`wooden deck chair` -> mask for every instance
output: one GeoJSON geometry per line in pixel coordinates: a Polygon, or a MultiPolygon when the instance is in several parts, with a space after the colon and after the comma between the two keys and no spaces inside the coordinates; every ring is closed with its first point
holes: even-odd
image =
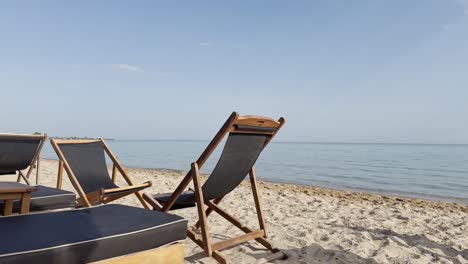
{"type": "Polygon", "coordinates": [[[51,143],[59,158],[59,167],[57,188],[61,190],[63,171],[65,169],[72,184],[80,196],[77,200],[77,206],[83,206],[90,207],[95,204],[103,203],[105,204],[131,194],[135,194],[143,206],[148,209],[149,208],[139,191],[151,186],[151,182],[149,181],[142,184],[134,184],[133,180],[129,177],[125,169],[118,160],[106,144],[103,139],[95,140],[59,140],[51,139],[51,143]],[[121,174],[129,186],[124,187],[120,187],[115,184],[117,171],[121,174]],[[107,168],[105,157],[106,152],[113,163],[112,178],[109,175],[107,168]]]}
{"type": "Polygon", "coordinates": [[[34,169],[36,169],[36,184],[38,184],[39,176],[40,153],[47,138],[47,134],[41,135],[6,134],[0,134],[0,175],[9,175],[18,173],[17,182],[20,182],[22,178],[29,186],[30,184],[29,179],[34,169]],[[27,169],[26,173],[22,172],[27,169]]]}
{"type": "Polygon", "coordinates": [[[254,239],[274,253],[268,257],[268,261],[286,257],[286,255],[273,246],[271,242],[267,240],[267,234],[258,193],[254,164],[262,151],[286,121],[282,117],[278,121],[268,118],[253,116],[240,116],[234,111],[196,162],[192,163],[191,168],[180,184],[172,194],[159,194],[152,196],[144,194],[145,200],[151,204],[155,210],[166,212],[169,210],[197,206],[199,219],[195,226],[188,229],[188,236],[198,245],[204,249],[206,255],[214,258],[221,263],[227,263],[227,260],[219,251],[242,243],[254,239]],[[218,206],[222,199],[242,182],[249,174],[251,187],[259,223],[259,229],[253,230],[245,226],[233,216],[229,214],[218,206]],[[212,244],[208,228],[207,218],[214,211],[247,234],[212,244]],[[227,134],[228,136],[223,151],[214,170],[202,186],[200,179],[199,170],[227,134]],[[194,185],[194,190],[184,191],[192,180],[194,185]],[[201,238],[195,233],[201,228],[201,238]]]}

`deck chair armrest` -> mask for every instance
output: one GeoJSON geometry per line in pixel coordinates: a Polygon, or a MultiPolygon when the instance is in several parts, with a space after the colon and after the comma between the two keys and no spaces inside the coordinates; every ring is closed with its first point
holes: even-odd
{"type": "Polygon", "coordinates": [[[152,186],[151,180],[146,182],[141,184],[132,185],[123,187],[114,188],[110,189],[104,189],[102,194],[104,195],[109,194],[116,193],[124,191],[126,191],[134,189],[142,189],[147,188],[152,186]]]}
{"type": "MultiPolygon", "coordinates": [[[[93,204],[93,203],[101,201],[103,195],[105,190],[101,188],[97,190],[86,194],[86,199],[89,203],[93,204]]],[[[77,206],[80,207],[86,205],[85,199],[84,199],[81,197],[77,199],[77,206]]]]}

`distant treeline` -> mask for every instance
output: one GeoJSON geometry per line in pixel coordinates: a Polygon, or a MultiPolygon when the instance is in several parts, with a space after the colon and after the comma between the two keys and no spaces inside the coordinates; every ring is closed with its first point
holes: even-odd
{"type": "MultiPolygon", "coordinates": [[[[65,137],[53,136],[49,136],[49,138],[61,140],[97,140],[101,138],[89,137],[65,137]]],[[[41,135],[44,133],[37,132],[32,133],[35,135],[41,135]]],[[[107,141],[111,140],[115,140],[116,139],[107,138],[103,138],[107,141]]]]}
{"type": "MultiPolygon", "coordinates": [[[[87,137],[59,137],[53,136],[55,137],[49,137],[51,138],[61,140],[97,140],[101,138],[87,137]]],[[[105,138],[103,139],[107,141],[112,140],[116,140],[114,139],[109,138],[105,138]]]]}

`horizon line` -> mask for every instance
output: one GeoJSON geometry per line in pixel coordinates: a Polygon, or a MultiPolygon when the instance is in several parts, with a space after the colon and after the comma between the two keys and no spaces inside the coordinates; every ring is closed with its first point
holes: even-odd
{"type": "MultiPolygon", "coordinates": [[[[270,143],[276,143],[299,144],[357,144],[366,145],[364,144],[371,145],[468,145],[468,143],[435,143],[413,142],[354,142],[332,141],[292,141],[285,140],[281,141],[274,141],[270,143]]],[[[210,139],[130,139],[114,138],[110,138],[106,140],[127,141],[183,141],[204,142],[212,140],[210,139]]]]}

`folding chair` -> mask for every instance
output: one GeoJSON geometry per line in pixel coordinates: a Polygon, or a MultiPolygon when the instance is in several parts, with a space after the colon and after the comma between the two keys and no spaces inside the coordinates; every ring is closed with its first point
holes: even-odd
{"type": "Polygon", "coordinates": [[[19,182],[22,178],[29,186],[30,184],[29,178],[36,167],[36,184],[38,183],[39,175],[40,152],[47,138],[47,134],[41,135],[4,134],[0,134],[0,175],[9,175],[18,173],[17,182],[19,182]],[[21,171],[28,169],[25,174],[21,171]]]}
{"type": "Polygon", "coordinates": [[[95,140],[59,140],[51,139],[51,143],[59,158],[59,164],[57,188],[61,190],[63,171],[64,168],[72,184],[80,196],[77,200],[77,206],[83,206],[90,207],[94,204],[104,203],[105,204],[131,194],[135,194],[143,206],[148,209],[149,208],[139,191],[151,186],[151,181],[136,185],[128,175],[124,168],[106,144],[103,139],[95,140]],[[115,183],[118,170],[129,186],[123,187],[118,187],[115,183]],[[113,163],[112,178],[109,175],[107,168],[105,157],[106,152],[113,163]]]}
{"type": "Polygon", "coordinates": [[[240,116],[234,111],[196,162],[192,163],[191,168],[180,184],[172,194],[159,194],[152,196],[144,194],[145,200],[151,204],[154,210],[165,212],[170,210],[197,206],[199,219],[195,225],[188,229],[188,236],[198,245],[203,248],[207,256],[211,256],[221,263],[227,263],[227,260],[219,251],[242,243],[254,239],[271,251],[275,253],[266,259],[270,260],[287,257],[286,255],[273,246],[271,242],[267,240],[267,234],[258,193],[254,164],[262,151],[286,121],[282,117],[278,121],[268,118],[253,116],[240,116]],[[222,199],[243,181],[247,174],[250,176],[251,187],[258,218],[259,230],[253,230],[245,226],[233,216],[229,214],[218,206],[222,199]],[[212,244],[208,228],[207,218],[214,211],[247,234],[212,244]],[[228,135],[223,151],[214,170],[202,186],[199,173],[200,169],[226,135],[228,135]],[[184,191],[191,181],[193,181],[194,190],[184,191]],[[201,227],[201,239],[195,232],[201,227]]]}

